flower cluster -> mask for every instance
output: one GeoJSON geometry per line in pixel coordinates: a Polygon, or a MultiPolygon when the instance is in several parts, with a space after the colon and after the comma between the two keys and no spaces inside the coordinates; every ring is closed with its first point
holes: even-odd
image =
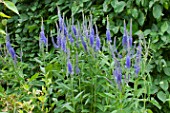
{"type": "Polygon", "coordinates": [[[15,51],[11,45],[10,40],[9,34],[7,32],[6,35],[6,47],[8,51],[8,52],[11,56],[14,62],[15,65],[17,62],[16,55],[15,51]]]}
{"type": "MultiPolygon", "coordinates": [[[[79,21],[77,21],[77,25],[75,24],[73,16],[72,17],[72,22],[70,25],[69,22],[65,23],[64,19],[64,15],[62,16],[59,9],[58,10],[58,15],[59,19],[57,23],[56,22],[57,30],[57,36],[55,37],[54,38],[51,34],[52,43],[54,47],[55,48],[62,51],[67,55],[67,70],[69,74],[73,74],[74,73],[79,74],[80,72],[78,57],[78,52],[77,50],[82,50],[82,48],[84,49],[84,53],[95,52],[102,51],[101,48],[102,47],[101,40],[99,36],[99,33],[98,28],[96,24],[93,24],[93,19],[91,14],[89,21],[83,14],[83,21],[81,25],[79,21]],[[72,57],[70,50],[72,48],[76,48],[76,61],[75,61],[74,65],[72,65],[72,61],[71,57],[72,57]]],[[[131,75],[131,70],[134,70],[135,75],[139,74],[140,70],[141,49],[141,45],[140,42],[137,48],[136,59],[134,59],[133,54],[134,56],[133,51],[135,51],[132,42],[133,44],[132,31],[132,20],[130,23],[130,34],[128,34],[128,32],[126,28],[126,23],[124,20],[124,32],[122,40],[123,52],[124,50],[125,56],[123,53],[119,52],[116,46],[116,36],[113,41],[113,47],[112,44],[112,40],[108,15],[107,17],[106,38],[107,43],[110,51],[111,51],[114,63],[113,71],[113,75],[117,84],[120,90],[123,76],[123,74],[125,79],[127,75],[131,75]],[[124,62],[124,66],[122,65],[122,61],[124,62]],[[134,61],[135,63],[132,62],[134,61]]],[[[45,37],[43,29],[41,29],[40,36],[41,36],[41,40],[46,44],[46,37],[45,37]]]]}

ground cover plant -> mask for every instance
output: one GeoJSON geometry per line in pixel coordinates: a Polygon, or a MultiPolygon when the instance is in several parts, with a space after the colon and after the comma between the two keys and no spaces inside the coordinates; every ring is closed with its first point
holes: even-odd
{"type": "MultiPolygon", "coordinates": [[[[0,65],[1,69],[0,74],[0,111],[5,112],[17,112],[21,113],[28,112],[37,112],[74,113],[86,112],[91,113],[141,113],[146,112],[150,113],[155,112],[167,112],[169,108],[169,77],[169,72],[168,52],[164,57],[160,56],[163,48],[169,43],[158,42],[160,35],[162,40],[168,39],[168,34],[169,24],[167,18],[159,25],[152,25],[151,31],[148,26],[144,31],[140,30],[139,26],[143,27],[147,13],[152,7],[153,13],[153,17],[159,21],[163,7],[159,4],[163,4],[166,10],[168,6],[167,1],[162,2],[154,1],[150,2],[146,1],[141,2],[137,0],[135,1],[136,7],[131,10],[126,10],[134,12],[130,17],[126,16],[119,20],[118,14],[122,15],[126,12],[125,8],[132,7],[134,2],[114,1],[107,0],[95,3],[104,5],[102,10],[99,14],[101,7],[93,6],[93,2],[88,1],[78,2],[70,2],[66,1],[65,3],[61,1],[55,2],[48,1],[44,2],[45,6],[49,8],[48,11],[54,14],[48,12],[49,18],[43,10],[39,15],[36,11],[44,3],[33,2],[34,5],[30,9],[21,4],[27,4],[27,1],[12,1],[0,1],[5,9],[0,14],[3,19],[1,25],[0,32],[2,37],[0,41],[0,65]],[[27,14],[19,13],[14,3],[18,3],[17,7],[22,10],[23,6],[28,11],[28,15],[32,15],[34,10],[37,16],[30,16],[30,19],[27,18],[27,14]],[[21,17],[21,20],[16,16],[8,16],[10,10],[21,17]],[[15,24],[16,30],[11,28],[11,22],[16,22],[15,20],[19,21],[19,24],[15,24]],[[86,4],[87,7],[92,7],[91,10],[82,8],[82,4],[86,4]],[[159,73],[165,73],[165,76],[155,76],[159,73]],[[137,6],[142,7],[138,13],[137,6]],[[28,19],[33,25],[27,24],[28,19]],[[158,30],[158,26],[161,26],[161,31],[158,30]],[[112,6],[113,11],[107,6],[112,6]],[[118,20],[111,19],[115,16],[118,20]],[[147,2],[149,3],[149,8],[146,6],[147,2]],[[80,6],[74,5],[78,3],[80,6]],[[38,4],[36,9],[35,5],[38,4]]],[[[165,50],[168,51],[168,45],[165,50]]]]}

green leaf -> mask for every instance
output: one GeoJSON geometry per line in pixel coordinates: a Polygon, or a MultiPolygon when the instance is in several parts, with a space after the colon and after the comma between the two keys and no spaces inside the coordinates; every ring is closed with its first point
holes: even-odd
{"type": "Polygon", "coordinates": [[[147,109],[147,113],[153,113],[151,109],[147,109]]]}
{"type": "Polygon", "coordinates": [[[119,29],[119,26],[115,27],[114,25],[113,29],[111,29],[115,34],[118,33],[119,29]]]}
{"type": "Polygon", "coordinates": [[[74,112],[75,112],[75,110],[71,105],[70,107],[70,103],[67,103],[63,105],[63,109],[64,107],[67,108],[69,111],[74,112]]]}
{"type": "Polygon", "coordinates": [[[160,82],[160,87],[165,91],[168,89],[169,85],[167,80],[163,81],[160,82]]]}
{"type": "Polygon", "coordinates": [[[150,34],[151,32],[151,30],[150,29],[146,29],[144,32],[144,36],[146,36],[150,34]]]}
{"type": "Polygon", "coordinates": [[[32,81],[36,79],[39,75],[39,73],[35,73],[30,79],[29,81],[32,81]]]}
{"type": "Polygon", "coordinates": [[[72,15],[76,14],[77,10],[78,12],[79,6],[77,6],[77,5],[74,1],[74,4],[73,4],[71,9],[72,13],[72,15]]]}
{"type": "Polygon", "coordinates": [[[113,7],[115,12],[118,13],[122,12],[124,8],[126,5],[127,4],[123,1],[119,1],[121,2],[115,1],[117,2],[113,1],[115,2],[111,2],[112,7],[113,7]]]}
{"type": "Polygon", "coordinates": [[[7,18],[11,18],[11,17],[7,15],[2,12],[0,12],[0,16],[3,17],[7,18]]]}
{"type": "Polygon", "coordinates": [[[170,76],[170,67],[164,67],[163,69],[165,74],[168,76],[170,76]]]}
{"type": "Polygon", "coordinates": [[[158,92],[158,86],[154,85],[151,85],[150,90],[150,94],[156,94],[154,93],[158,92]]]}
{"type": "Polygon", "coordinates": [[[159,91],[161,92],[158,92],[157,96],[159,100],[161,100],[164,104],[166,100],[166,95],[163,91],[159,91]]]}
{"type": "Polygon", "coordinates": [[[150,102],[158,108],[161,109],[161,107],[159,103],[152,97],[150,102]]]}
{"type": "Polygon", "coordinates": [[[166,21],[162,24],[161,29],[161,30],[163,33],[168,30],[168,22],[166,21]]]}
{"type": "Polygon", "coordinates": [[[162,13],[162,7],[158,4],[156,4],[153,8],[153,14],[154,18],[159,19],[161,17],[162,13]]]}
{"type": "Polygon", "coordinates": [[[108,7],[106,3],[106,1],[103,5],[103,11],[106,12],[107,12],[108,7]]]}
{"type": "Polygon", "coordinates": [[[138,21],[141,27],[144,23],[145,19],[145,18],[144,14],[145,13],[141,12],[140,11],[138,21]]]}
{"type": "Polygon", "coordinates": [[[138,16],[138,11],[135,7],[132,11],[132,16],[136,19],[138,16]]]}
{"type": "Polygon", "coordinates": [[[19,13],[14,3],[13,3],[9,1],[5,1],[3,2],[6,7],[12,11],[19,15],[19,13]]]}
{"type": "Polygon", "coordinates": [[[6,35],[5,31],[1,29],[0,30],[0,34],[6,35]]]}
{"type": "Polygon", "coordinates": [[[76,99],[77,99],[81,96],[84,91],[81,91],[80,94],[79,92],[75,98],[76,99]]]}
{"type": "Polygon", "coordinates": [[[113,98],[115,98],[115,96],[114,95],[109,93],[105,93],[106,96],[113,98]]]}

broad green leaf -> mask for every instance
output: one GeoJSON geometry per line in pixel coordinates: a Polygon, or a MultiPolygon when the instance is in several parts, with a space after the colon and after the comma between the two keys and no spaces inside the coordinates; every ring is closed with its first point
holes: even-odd
{"type": "Polygon", "coordinates": [[[168,30],[168,22],[166,20],[161,26],[161,30],[163,33],[168,30]]]}
{"type": "Polygon", "coordinates": [[[152,97],[150,102],[158,108],[161,109],[161,107],[159,103],[152,97]]]}
{"type": "Polygon", "coordinates": [[[132,16],[136,19],[138,16],[138,11],[135,7],[133,10],[132,8],[132,16]]]}
{"type": "Polygon", "coordinates": [[[13,3],[9,1],[5,1],[3,2],[6,7],[12,11],[19,15],[19,13],[14,3],[13,3]]]}
{"type": "Polygon", "coordinates": [[[118,13],[122,12],[124,8],[126,5],[127,4],[123,1],[119,2],[115,2],[117,3],[114,5],[114,10],[117,14],[118,13]]]}
{"type": "Polygon", "coordinates": [[[163,5],[166,10],[170,9],[169,8],[169,6],[168,2],[165,2],[163,5]]]}
{"type": "Polygon", "coordinates": [[[1,29],[0,30],[0,34],[6,35],[5,31],[1,29]]]}
{"type": "Polygon", "coordinates": [[[156,94],[154,93],[158,92],[158,86],[154,85],[151,85],[150,90],[150,94],[156,94]]]}
{"type": "Polygon", "coordinates": [[[78,7],[76,3],[74,3],[71,8],[72,14],[72,15],[76,14],[77,10],[78,12],[79,7],[79,5],[78,7]]]}
{"type": "Polygon", "coordinates": [[[159,91],[161,92],[158,92],[157,96],[159,100],[160,100],[164,103],[166,100],[166,95],[163,91],[159,91]]]}
{"type": "Polygon", "coordinates": [[[114,26],[113,29],[111,29],[115,34],[118,33],[119,29],[119,26],[115,27],[117,26],[114,26]]]}
{"type": "Polygon", "coordinates": [[[165,91],[168,89],[169,85],[167,80],[163,81],[160,82],[160,87],[165,91]]]}
{"type": "Polygon", "coordinates": [[[7,24],[7,19],[3,19],[2,22],[2,23],[5,27],[7,24]]]}
{"type": "Polygon", "coordinates": [[[168,76],[170,76],[170,67],[164,67],[163,69],[165,74],[168,76]]]}
{"type": "Polygon", "coordinates": [[[3,17],[7,18],[11,18],[11,17],[7,15],[2,12],[0,12],[0,16],[3,17]]]}
{"type": "Polygon", "coordinates": [[[144,36],[146,36],[150,34],[151,32],[151,30],[150,29],[146,29],[144,32],[144,36]]]}
{"type": "Polygon", "coordinates": [[[153,113],[151,109],[147,109],[147,113],[153,113]]]}
{"type": "Polygon", "coordinates": [[[140,12],[139,14],[138,23],[141,25],[139,26],[143,26],[145,19],[145,17],[143,13],[144,12],[140,12]]]}
{"type": "Polygon", "coordinates": [[[106,1],[103,5],[103,11],[106,12],[107,12],[108,5],[107,7],[106,1]]]}
{"type": "Polygon", "coordinates": [[[154,18],[158,19],[159,18],[162,16],[162,7],[158,4],[156,4],[153,8],[153,14],[154,18]]]}

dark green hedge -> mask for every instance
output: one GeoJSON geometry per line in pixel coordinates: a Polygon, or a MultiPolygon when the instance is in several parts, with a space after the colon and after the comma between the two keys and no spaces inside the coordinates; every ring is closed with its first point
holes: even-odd
{"type": "MultiPolygon", "coordinates": [[[[75,20],[82,21],[82,11],[88,17],[90,13],[92,13],[94,20],[99,27],[100,35],[104,36],[106,29],[106,19],[107,15],[109,16],[111,35],[112,37],[117,36],[119,41],[122,37],[123,27],[123,19],[127,22],[132,18],[133,22],[133,37],[135,41],[138,34],[143,34],[147,41],[147,43],[150,43],[150,49],[149,53],[151,60],[150,64],[147,69],[152,71],[151,76],[152,85],[152,89],[153,89],[151,93],[153,97],[157,99],[163,109],[158,109],[153,106],[155,105],[148,105],[153,111],[158,113],[162,112],[166,112],[170,110],[170,105],[166,100],[170,98],[169,96],[170,68],[170,26],[170,4],[169,0],[121,0],[98,0],[72,0],[74,1],[66,0],[45,0],[41,1],[19,0],[12,0],[16,5],[20,14],[19,16],[10,11],[4,6],[0,7],[0,11],[4,11],[5,12],[12,17],[7,22],[8,29],[11,34],[11,39],[14,44],[18,55],[20,52],[21,47],[23,51],[23,61],[29,63],[28,70],[33,70],[28,74],[32,75],[33,71],[37,69],[37,66],[34,59],[38,54],[39,48],[38,42],[41,22],[41,16],[44,19],[45,31],[50,41],[50,30],[54,30],[55,26],[54,22],[58,20],[57,11],[57,6],[60,6],[61,12],[65,14],[65,17],[69,19],[73,13],[75,20]]],[[[4,29],[4,18],[1,19],[0,27],[4,29]]],[[[5,40],[1,39],[1,44],[5,43],[5,40]]],[[[128,24],[128,30],[129,28],[129,22],[128,24]]],[[[4,36],[1,33],[0,36],[4,36]]],[[[49,45],[49,51],[51,46],[49,45]]],[[[116,42],[121,43],[120,41],[116,42]]]]}

